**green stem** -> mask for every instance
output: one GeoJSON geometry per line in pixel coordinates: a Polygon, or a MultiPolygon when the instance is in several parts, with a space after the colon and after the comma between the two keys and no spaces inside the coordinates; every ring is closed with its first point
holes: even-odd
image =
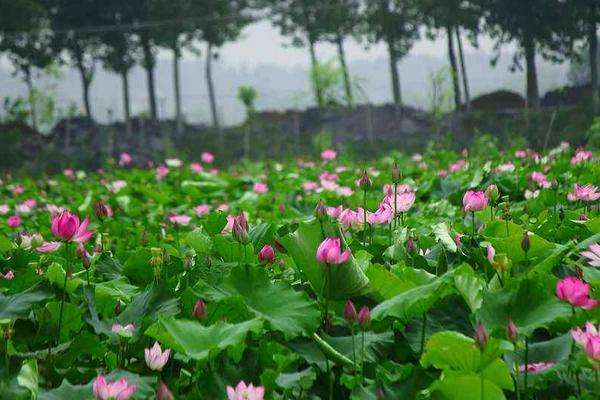
{"type": "MultiPolygon", "coordinates": [[[[352,324],[351,326],[352,344],[353,362],[356,366],[356,360],[355,341],[355,337],[354,324],[352,324]]],[[[355,370],[355,374],[356,376],[356,372],[355,370]]]]}
{"type": "Polygon", "coordinates": [[[519,374],[519,368],[518,363],[515,362],[514,364],[515,376],[515,385],[516,399],[519,400],[520,400],[521,396],[520,395],[519,374]]]}
{"type": "Polygon", "coordinates": [[[529,353],[529,341],[527,337],[525,339],[525,352],[524,363],[525,361],[524,370],[524,395],[525,399],[529,399],[528,392],[528,375],[529,353]]]}
{"type": "Polygon", "coordinates": [[[480,353],[480,386],[481,400],[484,400],[484,377],[483,358],[483,350],[481,350],[480,353]]]}
{"type": "Polygon", "coordinates": [[[394,216],[393,218],[395,227],[393,228],[397,229],[397,185],[398,187],[397,183],[394,183],[394,216]]]}
{"type": "Polygon", "coordinates": [[[425,342],[425,336],[427,320],[427,315],[428,314],[424,313],[422,319],[422,329],[421,333],[420,352],[420,356],[422,356],[424,350],[425,342]]]}
{"type": "Polygon", "coordinates": [[[475,240],[476,232],[475,215],[473,211],[472,213],[472,224],[473,236],[473,240],[475,240]]]}
{"type": "Polygon", "coordinates": [[[364,374],[365,354],[365,331],[366,330],[362,329],[362,347],[361,366],[361,381],[364,381],[364,374]]]}
{"type": "Polygon", "coordinates": [[[363,243],[366,248],[367,245],[367,214],[366,216],[367,208],[367,191],[365,188],[363,191],[363,237],[364,241],[363,243]]]}
{"type": "Polygon", "coordinates": [[[66,300],[66,289],[68,277],[71,269],[71,260],[70,243],[68,242],[65,244],[66,262],[65,276],[63,284],[63,291],[60,306],[58,326],[58,330],[57,335],[55,339],[55,345],[59,345],[63,318],[64,310],[64,304],[66,300]]]}

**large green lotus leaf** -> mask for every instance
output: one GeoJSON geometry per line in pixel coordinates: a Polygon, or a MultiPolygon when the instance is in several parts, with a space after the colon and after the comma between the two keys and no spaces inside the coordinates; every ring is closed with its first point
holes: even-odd
{"type": "Polygon", "coordinates": [[[316,371],[310,367],[298,372],[288,373],[280,373],[276,380],[277,385],[283,389],[290,390],[296,388],[300,388],[303,390],[309,390],[312,386],[316,378],[316,371]]]}
{"type": "MultiPolygon", "coordinates": [[[[60,336],[60,341],[63,342],[74,336],[72,335],[80,330],[84,322],[82,318],[83,314],[82,310],[78,307],[68,302],[64,302],[63,315],[60,336]]],[[[60,316],[60,302],[50,302],[46,304],[46,308],[50,313],[53,324],[57,327],[54,329],[58,329],[58,324],[60,316]]]]}
{"type": "Polygon", "coordinates": [[[215,251],[224,262],[234,263],[243,263],[252,264],[257,261],[257,257],[254,251],[254,249],[251,243],[244,245],[229,236],[222,236],[218,235],[213,237],[213,246],[215,251]]]}
{"type": "Polygon", "coordinates": [[[24,362],[17,378],[18,385],[26,388],[30,391],[32,400],[38,398],[39,386],[39,382],[38,365],[37,360],[33,359],[24,362]]]}
{"type": "Polygon", "coordinates": [[[505,400],[506,398],[501,388],[489,380],[484,378],[483,392],[483,396],[481,392],[481,379],[480,375],[472,373],[445,373],[444,378],[435,382],[430,388],[442,397],[442,399],[449,400],[479,400],[483,399],[490,400],[505,400]]]}
{"type": "Polygon", "coordinates": [[[448,225],[444,222],[435,224],[433,228],[433,232],[437,240],[438,240],[443,244],[446,249],[452,252],[457,252],[457,247],[456,243],[450,234],[448,225]]]}
{"type": "MultiPolygon", "coordinates": [[[[496,254],[505,254],[515,263],[525,260],[525,253],[522,248],[521,244],[525,231],[521,226],[517,225],[512,222],[508,221],[508,237],[506,233],[506,221],[495,221],[488,224],[482,234],[486,240],[490,242],[496,250],[496,254]]],[[[535,234],[530,234],[530,248],[527,255],[530,261],[534,264],[546,258],[556,245],[535,234]]]]}
{"type": "Polygon", "coordinates": [[[499,357],[504,353],[510,350],[512,346],[506,342],[491,338],[482,354],[473,339],[457,332],[451,331],[443,331],[432,335],[426,344],[425,351],[421,359],[421,364],[425,367],[432,366],[445,372],[478,373],[483,372],[485,378],[502,388],[508,389],[512,388],[512,380],[507,366],[499,357]]]}
{"type": "Polygon", "coordinates": [[[478,317],[488,329],[497,332],[504,332],[509,318],[513,320],[517,327],[519,333],[528,336],[537,328],[547,327],[556,320],[568,317],[571,313],[570,307],[565,303],[558,300],[554,292],[553,278],[546,279],[545,283],[539,278],[534,279],[526,278],[513,283],[511,287],[495,291],[489,291],[484,294],[482,305],[478,313],[478,317]]]}
{"type": "MultiPolygon", "coordinates": [[[[390,331],[378,333],[372,332],[365,332],[365,361],[374,363],[378,361],[379,357],[385,354],[387,349],[394,343],[394,334],[390,331]]],[[[351,360],[353,359],[352,342],[352,336],[330,336],[324,333],[321,337],[337,351],[351,360]]],[[[362,341],[362,333],[356,333],[355,338],[355,349],[357,360],[360,360],[362,341]]]]}
{"type": "Polygon", "coordinates": [[[262,330],[262,320],[254,319],[236,324],[231,324],[221,321],[206,327],[196,320],[171,319],[160,319],[160,320],[148,328],[145,334],[159,341],[162,345],[193,359],[199,361],[207,360],[210,354],[216,354],[231,347],[242,345],[249,331],[257,333],[262,330]]]}
{"type": "Polygon", "coordinates": [[[469,307],[472,312],[476,312],[481,306],[483,299],[483,294],[485,282],[484,279],[477,275],[473,269],[468,265],[464,264],[458,267],[454,275],[454,285],[469,307]]]}
{"type": "Polygon", "coordinates": [[[452,283],[454,271],[450,271],[440,277],[433,280],[429,283],[412,288],[401,293],[379,304],[371,312],[373,320],[382,320],[389,317],[398,318],[404,321],[408,321],[413,317],[425,313],[439,300],[453,293],[454,289],[452,283]]]}
{"type": "Polygon", "coordinates": [[[92,391],[92,387],[91,383],[86,385],[74,385],[70,384],[67,380],[64,380],[58,388],[50,390],[40,393],[38,400],[63,400],[67,399],[90,400],[94,398],[92,391]]]}
{"type": "Polygon", "coordinates": [[[256,316],[267,321],[272,329],[282,332],[287,339],[302,335],[308,336],[313,333],[319,326],[320,313],[314,302],[310,301],[305,293],[296,291],[286,284],[279,282],[271,282],[264,269],[250,266],[234,268],[226,278],[219,285],[207,285],[201,289],[202,294],[207,298],[214,301],[219,301],[234,298],[238,299],[247,306],[248,310],[256,316]]]}
{"type": "Polygon", "coordinates": [[[52,292],[42,287],[35,287],[28,290],[9,296],[5,296],[0,293],[0,319],[9,319],[13,320],[23,318],[27,318],[32,306],[37,303],[41,302],[52,297],[52,292]]]}
{"type": "Polygon", "coordinates": [[[301,223],[293,233],[281,237],[281,242],[292,257],[297,267],[310,283],[314,291],[321,296],[327,296],[333,299],[341,300],[365,294],[368,290],[369,280],[352,257],[347,263],[331,266],[332,283],[328,294],[325,285],[326,270],[324,266],[316,261],[316,251],[323,238],[319,221],[312,219],[301,223]]]}
{"type": "Polygon", "coordinates": [[[162,317],[168,317],[173,316],[179,313],[179,299],[173,298],[167,287],[150,285],[141,293],[135,296],[132,301],[123,311],[118,317],[118,321],[123,325],[133,323],[137,326],[141,326],[143,321],[149,321],[153,322],[162,317]]]}
{"type": "Polygon", "coordinates": [[[369,280],[371,292],[369,295],[378,301],[389,299],[415,286],[413,282],[408,280],[403,280],[395,274],[379,264],[371,264],[366,268],[365,273],[369,280]]]}

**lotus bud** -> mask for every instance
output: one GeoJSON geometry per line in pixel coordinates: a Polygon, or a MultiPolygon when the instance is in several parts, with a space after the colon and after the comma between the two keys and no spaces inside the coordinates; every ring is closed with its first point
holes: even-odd
{"type": "Polygon", "coordinates": [[[275,253],[273,247],[267,244],[266,243],[261,250],[258,255],[259,260],[263,263],[270,263],[274,262],[275,258],[275,253]]]}
{"type": "Polygon", "coordinates": [[[416,246],[414,241],[412,237],[409,237],[406,243],[406,248],[407,252],[412,253],[416,252],[416,246]]]}
{"type": "Polygon", "coordinates": [[[358,314],[358,322],[360,326],[364,329],[370,323],[371,319],[370,311],[368,307],[367,306],[363,306],[360,310],[358,314]]]}
{"type": "Polygon", "coordinates": [[[364,170],[358,182],[358,185],[361,189],[366,191],[367,190],[371,187],[372,184],[370,179],[366,170],[364,170]]]}
{"type": "Polygon", "coordinates": [[[234,220],[232,229],[233,235],[237,241],[238,241],[242,244],[248,244],[250,240],[248,232],[248,224],[244,214],[242,212],[236,216],[234,220]]]}
{"type": "Polygon", "coordinates": [[[394,165],[392,169],[392,180],[395,184],[399,183],[401,176],[399,168],[396,162],[394,165]]]}
{"type": "Polygon", "coordinates": [[[509,318],[506,331],[508,340],[514,343],[517,339],[517,328],[513,320],[509,318]]]}
{"type": "Polygon", "coordinates": [[[499,192],[498,187],[494,184],[492,184],[488,186],[485,192],[486,196],[493,202],[495,202],[499,197],[499,192]]]}
{"type": "Polygon", "coordinates": [[[192,313],[194,318],[198,320],[202,320],[206,319],[207,315],[207,308],[205,303],[202,299],[198,299],[194,306],[193,313],[192,313]]]}
{"type": "Polygon", "coordinates": [[[119,298],[117,298],[116,301],[114,308],[115,315],[119,315],[121,312],[121,302],[119,298]]]}
{"type": "Polygon", "coordinates": [[[479,322],[476,329],[475,336],[475,340],[477,347],[481,350],[483,350],[486,346],[489,340],[489,335],[483,324],[479,322]]]}
{"type": "Polygon", "coordinates": [[[327,215],[327,210],[324,202],[321,198],[317,203],[316,207],[315,208],[315,214],[316,218],[320,220],[326,217],[327,215]]]}
{"type": "Polygon", "coordinates": [[[529,232],[525,232],[521,241],[521,246],[522,250],[526,253],[529,251],[530,247],[530,234],[529,232]]]}
{"type": "Polygon", "coordinates": [[[358,321],[358,316],[357,311],[352,301],[348,300],[345,305],[344,310],[344,317],[348,324],[352,325],[358,321]]]}

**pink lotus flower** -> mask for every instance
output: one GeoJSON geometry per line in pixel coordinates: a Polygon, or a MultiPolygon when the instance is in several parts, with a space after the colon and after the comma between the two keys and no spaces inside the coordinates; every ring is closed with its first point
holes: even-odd
{"type": "Polygon", "coordinates": [[[136,385],[129,385],[127,378],[122,378],[114,382],[107,382],[104,376],[100,375],[93,381],[93,393],[96,400],[128,400],[135,393],[137,389],[136,385]]]}
{"type": "Polygon", "coordinates": [[[586,186],[575,184],[573,191],[568,194],[567,199],[572,202],[577,200],[587,202],[592,202],[600,199],[600,192],[598,192],[598,187],[590,185],[584,185],[586,186]]]}
{"type": "Polygon", "coordinates": [[[6,204],[1,204],[0,207],[0,215],[4,215],[8,213],[10,211],[10,207],[6,204]]]}
{"type": "Polygon", "coordinates": [[[18,184],[14,186],[13,185],[12,192],[15,195],[19,195],[23,193],[25,189],[24,188],[22,185],[18,184]]]}
{"type": "Polygon", "coordinates": [[[260,386],[254,387],[251,382],[248,386],[244,381],[240,381],[236,387],[227,386],[227,392],[228,400],[264,400],[264,394],[265,392],[264,387],[260,386]]]}
{"type": "Polygon", "coordinates": [[[11,229],[15,229],[22,225],[22,220],[20,216],[18,215],[12,215],[7,218],[7,224],[11,229]]]}
{"type": "Polygon", "coordinates": [[[68,178],[72,180],[75,179],[75,175],[73,169],[68,168],[63,170],[63,175],[68,178]]]}
{"type": "Polygon", "coordinates": [[[118,323],[116,323],[112,325],[111,330],[113,333],[117,333],[118,334],[122,332],[134,333],[135,329],[135,325],[133,324],[128,324],[124,326],[118,323]]]}
{"type": "Polygon", "coordinates": [[[393,211],[395,209],[397,213],[401,213],[406,212],[412,207],[416,199],[416,195],[414,191],[410,190],[406,191],[405,190],[399,191],[403,185],[400,185],[397,190],[396,198],[394,200],[394,195],[389,195],[385,197],[383,201],[388,204],[393,211]]]}
{"type": "Polygon", "coordinates": [[[516,158],[518,158],[522,159],[527,157],[527,151],[522,149],[515,151],[515,153],[514,154],[516,158]]]}
{"type": "Polygon", "coordinates": [[[349,258],[351,254],[350,248],[345,250],[346,251],[341,252],[341,240],[338,238],[330,238],[325,239],[319,246],[316,252],[316,259],[318,262],[330,264],[336,264],[334,265],[345,263],[349,258]]]}
{"type": "Polygon", "coordinates": [[[268,188],[267,184],[260,182],[258,182],[254,184],[253,189],[254,193],[259,194],[264,194],[268,192],[268,188]]]}
{"type": "Polygon", "coordinates": [[[525,366],[526,365],[520,365],[519,367],[519,371],[523,373],[523,372],[527,371],[528,372],[541,372],[555,366],[555,362],[539,362],[535,363],[530,363],[525,366]]]}
{"type": "Polygon", "coordinates": [[[173,394],[171,392],[166,384],[161,380],[157,388],[156,393],[156,400],[174,400],[173,394]]]}
{"type": "Polygon", "coordinates": [[[360,207],[356,212],[351,209],[346,209],[341,212],[338,218],[339,221],[345,229],[352,227],[357,228],[361,227],[364,223],[364,219],[363,215],[364,211],[360,207]]]}
{"type": "Polygon", "coordinates": [[[125,167],[131,164],[133,160],[130,154],[126,152],[122,152],[120,155],[119,160],[119,164],[121,167],[125,167]]]}
{"type": "Polygon", "coordinates": [[[589,266],[590,265],[596,267],[600,267],[600,244],[596,243],[593,243],[589,245],[588,250],[581,253],[579,254],[582,256],[588,259],[589,266]]]}
{"type": "Polygon", "coordinates": [[[169,173],[169,169],[167,166],[163,165],[159,165],[156,169],[156,179],[160,181],[161,180],[165,178],[169,173]]]}
{"type": "Polygon", "coordinates": [[[31,209],[33,209],[36,207],[37,203],[36,199],[30,198],[26,200],[22,203],[22,204],[27,207],[31,209]]]}
{"type": "Polygon", "coordinates": [[[340,216],[343,211],[343,207],[341,206],[337,206],[339,207],[326,207],[326,209],[327,215],[333,218],[337,218],[340,217],[340,216]]]}
{"type": "Polygon", "coordinates": [[[27,204],[21,203],[22,204],[18,204],[15,206],[15,210],[19,213],[23,214],[27,214],[31,212],[33,210],[27,204]]]}
{"type": "Polygon", "coordinates": [[[50,253],[55,251],[59,249],[62,243],[54,241],[49,241],[51,242],[45,242],[35,249],[37,252],[42,253],[50,253]]]}
{"type": "Polygon", "coordinates": [[[441,178],[446,178],[448,175],[448,171],[444,169],[438,171],[437,176],[441,178]]]}
{"type": "Polygon", "coordinates": [[[70,242],[85,243],[90,239],[94,232],[87,229],[89,224],[89,218],[87,217],[80,223],[79,217],[67,211],[64,211],[59,214],[54,216],[53,215],[51,229],[53,235],[65,241],[70,242]]]}
{"type": "Polygon", "coordinates": [[[381,203],[378,209],[375,213],[371,213],[368,216],[368,222],[371,224],[389,224],[392,220],[394,216],[394,211],[392,207],[387,203],[381,203]]]}
{"type": "Polygon", "coordinates": [[[571,330],[571,334],[574,340],[583,348],[587,355],[589,360],[597,367],[600,367],[600,331],[592,322],[587,322],[585,326],[585,331],[578,328],[571,330]]]}
{"type": "Polygon", "coordinates": [[[496,167],[494,171],[497,173],[511,172],[515,170],[515,166],[513,163],[509,162],[509,163],[502,164],[496,167]]]}
{"type": "Polygon", "coordinates": [[[534,182],[538,184],[539,187],[544,188],[550,188],[551,184],[544,173],[535,171],[537,172],[533,172],[529,175],[529,179],[534,182]]]}
{"type": "Polygon", "coordinates": [[[194,210],[197,216],[200,217],[210,212],[210,206],[206,204],[202,204],[195,207],[194,210]]]}
{"type": "Polygon", "coordinates": [[[204,163],[208,164],[212,164],[213,163],[215,158],[213,154],[209,152],[203,152],[201,155],[201,161],[204,163]]]}
{"type": "Polygon", "coordinates": [[[319,185],[315,182],[311,181],[307,181],[302,184],[302,187],[305,192],[315,192],[319,187],[319,185]]]}
{"type": "Polygon", "coordinates": [[[151,370],[156,371],[161,371],[168,361],[171,353],[171,349],[167,349],[163,352],[158,342],[155,342],[152,348],[146,348],[144,351],[145,360],[147,365],[151,370]]]}
{"type": "Polygon", "coordinates": [[[415,153],[411,156],[411,160],[415,162],[419,163],[423,160],[423,156],[419,153],[415,153]]]}
{"type": "Polygon", "coordinates": [[[326,149],[321,152],[321,157],[323,161],[331,161],[337,158],[337,153],[335,150],[331,149],[326,149]]]}
{"type": "Polygon", "coordinates": [[[489,262],[492,264],[494,263],[495,251],[494,247],[491,245],[487,245],[486,248],[486,256],[489,262]]]}
{"type": "Polygon", "coordinates": [[[456,233],[454,237],[454,241],[457,247],[461,247],[462,245],[462,237],[465,236],[464,234],[460,233],[456,233]]]}
{"type": "Polygon", "coordinates": [[[466,166],[466,160],[461,159],[454,163],[450,164],[448,168],[450,172],[456,172],[462,169],[466,166]]]}
{"type": "Polygon", "coordinates": [[[273,247],[267,244],[263,246],[258,255],[258,257],[261,262],[270,263],[274,262],[275,258],[275,253],[273,247]]]}
{"type": "Polygon", "coordinates": [[[207,316],[207,308],[205,303],[202,299],[198,299],[195,304],[193,310],[192,315],[195,319],[204,320],[207,316]]]}
{"type": "Polygon", "coordinates": [[[580,307],[589,310],[594,308],[598,305],[598,301],[590,298],[589,299],[590,285],[575,277],[570,276],[557,282],[556,290],[556,294],[559,299],[567,302],[574,307],[580,307]]]}
{"type": "Polygon", "coordinates": [[[593,153],[591,151],[587,151],[581,148],[577,149],[576,154],[571,158],[570,162],[572,165],[576,165],[584,162],[591,159],[593,157],[593,153]]]}
{"type": "Polygon", "coordinates": [[[4,274],[0,273],[0,277],[1,277],[6,280],[10,280],[14,279],[15,274],[14,274],[13,270],[9,270],[4,274]]]}
{"type": "Polygon", "coordinates": [[[202,172],[203,170],[203,168],[201,164],[196,162],[194,162],[190,164],[190,169],[192,172],[197,174],[202,172]]]}
{"type": "Polygon", "coordinates": [[[191,219],[191,217],[187,215],[171,215],[169,216],[169,220],[173,225],[180,226],[186,226],[190,223],[191,219]]]}
{"type": "Polygon", "coordinates": [[[482,210],[487,207],[488,201],[487,197],[483,191],[473,191],[469,190],[464,194],[463,199],[463,208],[465,212],[473,212],[482,210]]]}
{"type": "Polygon", "coordinates": [[[337,194],[343,197],[347,197],[351,196],[354,192],[351,188],[344,186],[340,186],[342,187],[339,187],[335,190],[337,194]]]}

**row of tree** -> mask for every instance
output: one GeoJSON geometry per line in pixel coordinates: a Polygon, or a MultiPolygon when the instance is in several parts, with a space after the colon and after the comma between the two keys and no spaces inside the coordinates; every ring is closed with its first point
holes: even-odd
{"type": "MultiPolygon", "coordinates": [[[[225,43],[236,40],[245,26],[260,19],[267,18],[296,46],[308,47],[314,72],[319,64],[315,49],[317,43],[325,41],[336,44],[344,80],[345,96],[349,107],[354,104],[353,87],[345,58],[344,43],[350,36],[367,46],[383,42],[388,50],[393,101],[398,105],[402,104],[401,81],[397,65],[422,35],[433,40],[437,36],[445,38],[456,109],[470,108],[470,92],[463,51],[464,37],[476,47],[479,35],[485,34],[494,39],[497,58],[503,45],[514,43],[518,49],[513,58],[513,68],[526,70],[527,105],[535,109],[540,105],[536,61],[536,55],[557,61],[576,58],[587,48],[594,104],[598,109],[597,30],[600,19],[600,3],[595,0],[126,0],[0,0],[0,54],[6,54],[31,91],[33,87],[33,72],[58,61],[75,67],[80,72],[85,113],[92,119],[93,113],[90,97],[90,86],[98,63],[121,76],[124,113],[128,127],[131,114],[130,109],[128,74],[133,66],[140,65],[146,70],[150,117],[157,118],[154,72],[158,48],[169,49],[173,55],[173,83],[175,99],[175,113],[179,129],[182,124],[179,61],[184,50],[200,53],[200,45],[204,50],[206,79],[214,127],[219,127],[212,71],[212,63],[225,43]]],[[[320,108],[326,105],[319,79],[312,79],[315,102],[320,108]]]]}

